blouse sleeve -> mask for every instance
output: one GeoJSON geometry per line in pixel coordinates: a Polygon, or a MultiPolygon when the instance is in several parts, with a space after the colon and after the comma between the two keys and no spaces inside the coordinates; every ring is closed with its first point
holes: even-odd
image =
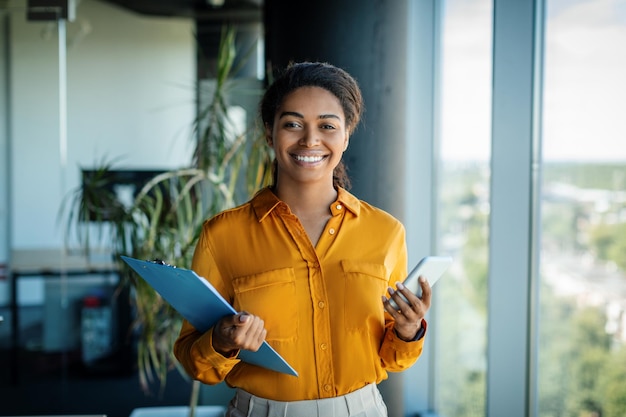
{"type": "MultiPolygon", "coordinates": [[[[173,353],[188,374],[193,378],[209,385],[216,384],[224,380],[226,376],[239,361],[235,356],[228,358],[215,351],[212,345],[213,327],[203,333],[194,328],[188,321],[184,320],[178,337],[174,344],[173,353]]],[[[205,223],[193,256],[192,269],[201,277],[211,277],[210,283],[228,300],[227,290],[214,259],[211,253],[207,229],[208,225],[205,223]]]]}
{"type": "MultiPolygon", "coordinates": [[[[395,321],[389,313],[385,312],[385,331],[379,352],[383,366],[387,371],[396,372],[404,370],[412,366],[422,354],[425,339],[424,336],[427,324],[425,320],[422,321],[422,327],[424,331],[421,338],[408,342],[404,341],[397,336],[394,329],[395,321]]],[[[399,253],[389,281],[390,284],[403,281],[407,274],[407,260],[408,260],[404,228],[401,226],[401,231],[398,235],[398,240],[397,245],[399,253]]]]}

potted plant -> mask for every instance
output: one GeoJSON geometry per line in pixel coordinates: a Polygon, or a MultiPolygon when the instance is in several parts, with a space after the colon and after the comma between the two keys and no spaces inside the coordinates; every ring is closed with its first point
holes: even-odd
{"type": "MultiPolygon", "coordinates": [[[[248,199],[252,192],[271,181],[271,150],[266,145],[261,131],[253,125],[239,133],[229,114],[229,96],[237,86],[235,62],[237,55],[234,29],[226,26],[222,32],[209,104],[199,111],[194,125],[197,141],[189,167],[163,172],[150,179],[141,189],[128,207],[121,204],[109,186],[115,179],[114,163],[103,161],[89,179],[70,196],[67,207],[61,208],[67,220],[68,235],[75,231],[87,252],[90,246],[89,224],[95,224],[100,232],[106,232],[111,245],[114,258],[119,261],[120,285],[129,291],[134,310],[133,328],[137,333],[137,364],[141,388],[148,393],[153,382],[158,381],[163,390],[169,372],[179,365],[171,352],[180,327],[181,317],[150,286],[119,260],[119,254],[141,259],[161,259],[170,264],[188,268],[203,221],[214,214],[248,199]]],[[[193,415],[198,398],[199,382],[193,381],[189,409],[193,415]]]]}

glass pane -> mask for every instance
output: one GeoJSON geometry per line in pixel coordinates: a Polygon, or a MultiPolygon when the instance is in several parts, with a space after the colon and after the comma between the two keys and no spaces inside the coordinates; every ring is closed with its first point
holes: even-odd
{"type": "Polygon", "coordinates": [[[492,5],[490,0],[448,0],[444,11],[442,49],[441,158],[439,172],[439,205],[437,225],[438,247],[440,253],[451,254],[455,260],[453,267],[446,273],[446,278],[438,282],[435,291],[436,296],[437,334],[436,377],[435,405],[439,414],[448,417],[485,416],[486,375],[487,278],[488,258],[489,183],[491,95],[491,35],[492,5]]]}
{"type": "Polygon", "coordinates": [[[540,272],[541,276],[539,326],[538,408],[540,417],[572,416],[577,417],[616,417],[625,415],[626,405],[626,225],[626,36],[626,0],[547,0],[543,128],[543,172],[541,205],[540,272]]]}

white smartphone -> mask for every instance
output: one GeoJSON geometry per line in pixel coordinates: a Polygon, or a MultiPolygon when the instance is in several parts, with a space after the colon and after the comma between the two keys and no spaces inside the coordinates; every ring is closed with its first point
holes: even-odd
{"type": "MultiPolygon", "coordinates": [[[[424,276],[428,281],[431,287],[433,286],[451,265],[453,260],[451,256],[426,256],[418,262],[418,263],[411,271],[403,282],[404,286],[416,295],[421,296],[421,287],[419,284],[419,277],[424,276]]],[[[394,308],[398,308],[393,298],[389,298],[390,303],[394,308]]],[[[400,293],[398,293],[402,298],[407,299],[400,293]]]]}

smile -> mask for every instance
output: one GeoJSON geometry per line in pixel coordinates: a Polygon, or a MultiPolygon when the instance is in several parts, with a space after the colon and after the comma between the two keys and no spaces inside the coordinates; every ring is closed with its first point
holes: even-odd
{"type": "Polygon", "coordinates": [[[294,158],[298,161],[308,163],[313,163],[322,161],[325,157],[326,156],[312,156],[298,155],[294,155],[294,158]]]}

